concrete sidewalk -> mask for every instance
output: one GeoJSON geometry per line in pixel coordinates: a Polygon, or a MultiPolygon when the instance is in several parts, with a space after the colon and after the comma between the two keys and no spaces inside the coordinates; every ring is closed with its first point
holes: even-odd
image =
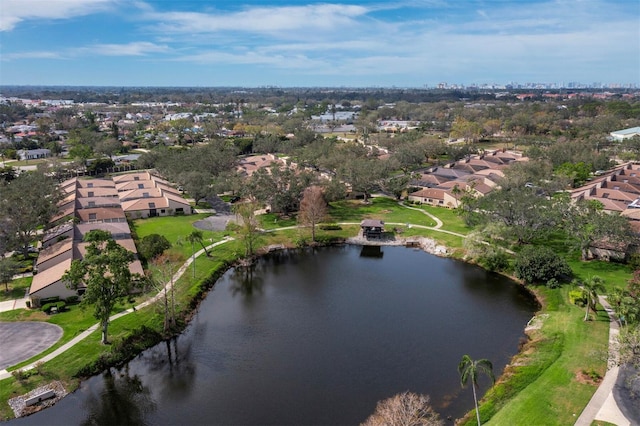
{"type": "Polygon", "coordinates": [[[614,312],[603,296],[599,296],[599,301],[609,315],[610,321],[609,344],[609,358],[608,363],[609,367],[603,380],[587,405],[577,420],[574,426],[590,426],[594,420],[605,421],[620,426],[632,426],[631,420],[627,419],[618,406],[613,394],[613,390],[618,378],[619,368],[617,365],[617,356],[616,343],[619,332],[619,325],[614,312]]]}
{"type": "Polygon", "coordinates": [[[20,309],[26,309],[26,304],[27,298],[21,298],[23,299],[18,299],[0,302],[0,312],[11,311],[9,310],[20,309]]]}

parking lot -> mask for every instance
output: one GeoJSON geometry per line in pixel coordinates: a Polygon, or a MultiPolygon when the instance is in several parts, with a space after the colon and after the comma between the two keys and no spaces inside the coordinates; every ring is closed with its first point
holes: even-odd
{"type": "Polygon", "coordinates": [[[0,339],[2,350],[0,350],[0,370],[17,364],[32,357],[45,350],[54,344],[62,337],[63,331],[59,326],[42,322],[0,322],[0,339]]]}

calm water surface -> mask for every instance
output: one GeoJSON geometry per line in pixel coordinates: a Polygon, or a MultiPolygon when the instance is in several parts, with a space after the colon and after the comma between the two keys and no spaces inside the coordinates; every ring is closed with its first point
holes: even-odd
{"type": "Polygon", "coordinates": [[[373,412],[377,401],[407,390],[430,395],[434,407],[444,416],[459,417],[474,406],[470,388],[461,389],[456,366],[463,354],[492,360],[497,376],[517,350],[526,324],[538,306],[524,290],[511,281],[469,265],[402,247],[383,247],[380,253],[363,253],[361,247],[347,246],[277,253],[261,260],[252,270],[228,270],[203,302],[190,326],[179,338],[148,350],[124,368],[86,381],[79,390],[44,412],[11,422],[17,424],[137,424],[160,425],[228,424],[256,425],[357,424],[373,412]]]}

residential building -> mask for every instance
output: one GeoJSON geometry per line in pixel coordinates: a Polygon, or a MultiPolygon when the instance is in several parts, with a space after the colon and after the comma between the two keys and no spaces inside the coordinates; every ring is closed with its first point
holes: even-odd
{"type": "Polygon", "coordinates": [[[634,127],[612,132],[610,134],[610,139],[617,141],[621,141],[635,137],[640,137],[640,127],[634,127]]]}
{"type": "Polygon", "coordinates": [[[127,215],[134,217],[146,217],[179,213],[191,214],[191,207],[167,181],[154,176],[147,172],[139,172],[107,179],[90,179],[74,178],[61,183],[60,187],[66,195],[59,205],[60,210],[50,223],[54,226],[43,234],[42,247],[36,262],[37,273],[28,292],[33,307],[39,306],[42,300],[56,297],[62,299],[84,294],[84,288],[70,289],[62,279],[63,275],[70,267],[73,260],[82,259],[86,252],[87,243],[83,241],[86,234],[94,230],[102,230],[110,233],[116,242],[136,255],[136,259],[129,266],[131,273],[142,275],[143,271],[127,220],[127,215]],[[129,190],[131,182],[136,186],[129,190]]]}

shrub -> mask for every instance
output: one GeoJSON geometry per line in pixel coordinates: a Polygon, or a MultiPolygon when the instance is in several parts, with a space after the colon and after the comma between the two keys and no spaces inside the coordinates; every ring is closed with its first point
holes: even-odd
{"type": "Polygon", "coordinates": [[[22,274],[28,273],[33,271],[33,265],[28,265],[24,266],[19,269],[19,273],[22,274]]]}
{"type": "Polygon", "coordinates": [[[555,289],[561,287],[562,284],[555,278],[551,278],[551,279],[547,281],[546,286],[551,289],[555,289]]]}
{"type": "Polygon", "coordinates": [[[79,296],[71,296],[66,299],[66,303],[71,304],[73,304],[78,303],[79,299],[79,296]]]}
{"type": "Polygon", "coordinates": [[[491,271],[502,271],[506,270],[509,266],[509,257],[506,252],[500,250],[496,250],[482,256],[478,259],[479,263],[485,268],[491,271]]]}
{"type": "Polygon", "coordinates": [[[335,230],[341,230],[342,228],[340,225],[336,224],[323,224],[325,225],[321,225],[318,227],[322,230],[328,230],[326,231],[335,230]]]}
{"type": "Polygon", "coordinates": [[[22,382],[26,381],[31,375],[32,373],[28,371],[20,369],[11,372],[11,374],[17,381],[22,382]]]}
{"type": "Polygon", "coordinates": [[[62,301],[57,301],[59,302],[52,302],[44,304],[41,309],[44,312],[48,314],[49,314],[54,306],[58,312],[61,312],[65,310],[66,306],[66,302],[62,301]]]}
{"type": "Polygon", "coordinates": [[[27,300],[25,303],[27,308],[31,308],[31,301],[27,300]]]}
{"type": "Polygon", "coordinates": [[[298,248],[306,247],[308,244],[307,238],[301,237],[297,239],[295,243],[298,248]]]}
{"type": "Polygon", "coordinates": [[[572,275],[571,269],[566,260],[557,255],[552,249],[542,246],[526,246],[522,250],[516,257],[514,265],[514,270],[515,276],[530,284],[535,283],[547,283],[550,279],[555,279],[561,282],[566,282],[572,275]]]}
{"type": "Polygon", "coordinates": [[[629,256],[628,262],[627,262],[630,267],[634,270],[640,269],[640,253],[634,253],[629,256]]]}
{"type": "Polygon", "coordinates": [[[580,290],[572,290],[570,291],[569,292],[569,300],[571,304],[577,305],[583,308],[586,302],[586,301],[583,296],[583,292],[580,290]]]}
{"type": "Polygon", "coordinates": [[[171,247],[171,243],[164,236],[157,234],[151,234],[142,238],[138,245],[138,251],[141,256],[146,260],[150,260],[159,255],[171,247]]]}

